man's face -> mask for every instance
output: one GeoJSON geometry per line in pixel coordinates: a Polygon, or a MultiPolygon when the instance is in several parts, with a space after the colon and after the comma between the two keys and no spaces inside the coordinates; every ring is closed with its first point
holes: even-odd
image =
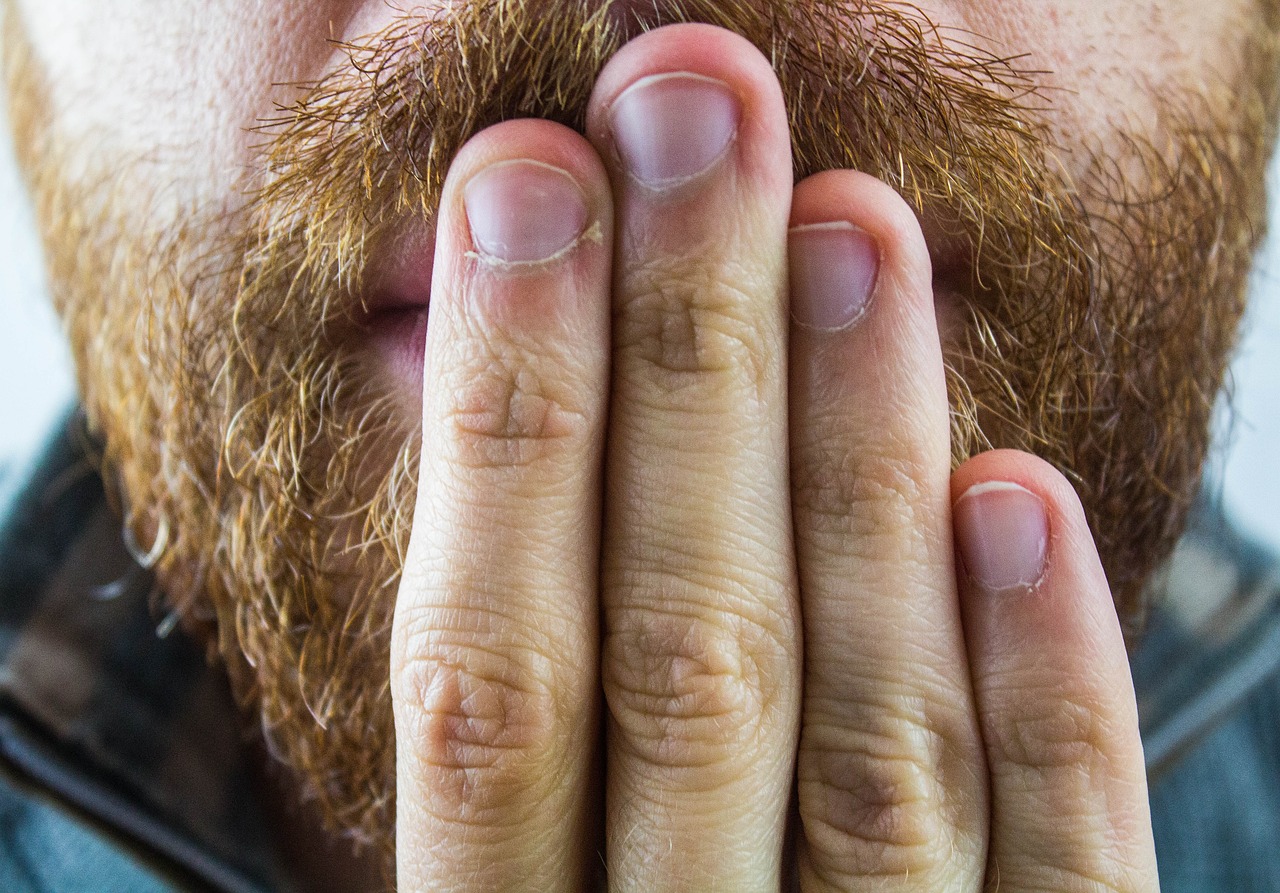
{"type": "Polygon", "coordinates": [[[956,460],[994,445],[1027,449],[1049,458],[1078,483],[1125,618],[1138,621],[1139,590],[1174,540],[1200,471],[1212,404],[1242,307],[1244,280],[1262,216],[1261,174],[1271,137],[1273,23],[1261,0],[1141,0],[1108,6],[1082,0],[925,0],[913,6],[857,1],[660,3],[478,0],[400,9],[380,1],[11,0],[5,36],[18,149],[36,195],[56,299],[71,331],[89,415],[103,434],[132,535],[189,621],[213,623],[221,651],[279,753],[301,770],[337,823],[377,838],[393,796],[386,637],[414,500],[423,316],[416,299],[430,288],[431,216],[448,160],[470,133],[510,116],[552,117],[578,126],[597,70],[636,28],[687,18],[733,27],[773,55],[791,110],[798,176],[834,166],[864,169],[894,184],[920,212],[935,264],[935,290],[951,372],[956,460]]]}

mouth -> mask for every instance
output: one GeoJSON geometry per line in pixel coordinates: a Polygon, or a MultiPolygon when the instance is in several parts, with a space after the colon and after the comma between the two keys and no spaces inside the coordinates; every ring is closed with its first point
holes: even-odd
{"type": "Polygon", "coordinates": [[[357,307],[357,322],[369,347],[368,356],[376,376],[391,385],[397,396],[404,398],[404,412],[416,413],[421,411],[427,322],[430,300],[435,238],[432,221],[418,220],[409,223],[384,245],[375,250],[368,279],[369,284],[357,307]]]}
{"type": "Polygon", "coordinates": [[[974,248],[972,238],[955,224],[947,225],[936,215],[926,212],[921,215],[921,226],[932,266],[932,283],[938,331],[945,348],[960,342],[967,318],[963,309],[975,299],[974,248]]]}
{"type": "Polygon", "coordinates": [[[403,395],[415,409],[420,410],[422,393],[428,311],[426,307],[406,307],[378,310],[366,322],[365,329],[378,371],[395,383],[396,392],[403,395]]]}
{"type": "MultiPolygon", "coordinates": [[[[404,412],[414,414],[421,412],[427,324],[431,293],[435,239],[432,221],[419,220],[405,226],[401,232],[373,253],[369,287],[358,303],[357,321],[365,339],[374,373],[402,398],[404,412]]],[[[944,223],[935,215],[921,214],[921,223],[933,268],[933,291],[939,331],[944,343],[955,342],[964,323],[963,308],[971,298],[973,279],[971,238],[944,223]]]]}

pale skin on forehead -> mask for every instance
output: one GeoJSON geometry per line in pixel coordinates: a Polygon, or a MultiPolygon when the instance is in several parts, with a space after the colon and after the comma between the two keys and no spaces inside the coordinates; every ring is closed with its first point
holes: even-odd
{"type": "MultiPolygon", "coordinates": [[[[406,4],[347,0],[17,0],[10,0],[11,25],[22,29],[35,57],[43,117],[50,122],[72,166],[99,173],[134,163],[142,165],[152,208],[221,208],[237,194],[239,178],[252,167],[257,137],[246,130],[291,96],[280,84],[312,81],[345,59],[328,43],[331,36],[353,41],[384,26],[406,4]]],[[[1046,72],[1054,107],[1050,122],[1064,148],[1104,144],[1107,131],[1121,122],[1155,123],[1149,91],[1212,89],[1224,80],[1223,69],[1239,57],[1239,36],[1256,0],[1141,0],[1115,4],[1086,0],[919,0],[918,7],[935,23],[969,33],[969,41],[998,53],[1024,55],[1019,65],[1046,72]]]]}

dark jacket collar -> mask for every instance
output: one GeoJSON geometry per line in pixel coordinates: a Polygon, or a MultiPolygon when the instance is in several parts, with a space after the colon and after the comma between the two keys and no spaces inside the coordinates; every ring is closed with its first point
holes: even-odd
{"type": "Polygon", "coordinates": [[[92,446],[76,413],[61,426],[0,528],[0,757],[16,774],[52,795],[186,887],[250,893],[282,889],[255,791],[242,725],[221,671],[207,661],[202,650],[155,611],[153,579],[130,558],[91,457],[92,446]]]}

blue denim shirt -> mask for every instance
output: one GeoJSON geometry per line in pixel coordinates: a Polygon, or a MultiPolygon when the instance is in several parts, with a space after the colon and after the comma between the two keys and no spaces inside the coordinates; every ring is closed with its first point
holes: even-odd
{"type": "Polygon", "coordinates": [[[1187,891],[1280,891],[1280,567],[1275,556],[1237,535],[1210,506],[1204,504],[1194,517],[1170,564],[1161,605],[1132,661],[1150,780],[1150,795],[1162,889],[1167,893],[1187,891]]]}

